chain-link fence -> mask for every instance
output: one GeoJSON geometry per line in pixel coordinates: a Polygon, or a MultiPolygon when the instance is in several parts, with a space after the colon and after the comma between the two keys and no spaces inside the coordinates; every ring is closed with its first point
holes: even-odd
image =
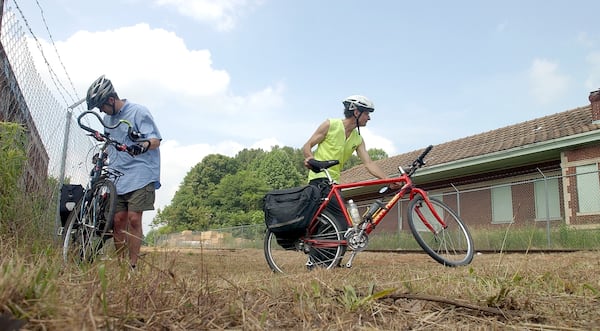
{"type": "Polygon", "coordinates": [[[90,166],[84,162],[94,145],[93,141],[80,130],[75,120],[77,115],[84,110],[79,104],[79,99],[64,68],[51,66],[47,60],[48,56],[30,27],[27,19],[20,10],[17,2],[1,1],[0,5],[5,4],[1,12],[0,43],[2,50],[0,77],[2,82],[0,92],[0,120],[13,121],[20,123],[26,127],[29,138],[29,157],[26,172],[32,172],[31,177],[40,183],[35,184],[35,190],[44,184],[43,179],[50,178],[49,183],[59,183],[51,187],[50,199],[59,202],[60,187],[63,182],[81,184],[86,182],[90,166]],[[46,66],[40,67],[36,66],[35,58],[43,59],[46,66]]]}
{"type": "MultiPolygon", "coordinates": [[[[586,185],[591,182],[598,182],[599,171],[587,172],[566,176],[561,176],[554,173],[545,174],[540,171],[537,175],[522,176],[519,180],[503,183],[499,181],[491,185],[456,187],[431,191],[430,195],[446,203],[458,213],[469,228],[474,240],[476,249],[497,251],[504,250],[567,249],[600,249],[600,230],[586,228],[590,220],[600,219],[600,186],[586,185]],[[579,192],[570,191],[574,183],[579,185],[579,192]]],[[[262,248],[265,229],[264,224],[258,224],[198,232],[187,231],[158,237],[155,241],[155,246],[166,247],[222,249],[243,248],[262,248]]],[[[420,250],[411,234],[405,217],[407,203],[406,199],[399,202],[370,236],[368,249],[397,250],[420,250]]],[[[362,212],[370,205],[371,201],[363,201],[358,205],[362,212]]]]}

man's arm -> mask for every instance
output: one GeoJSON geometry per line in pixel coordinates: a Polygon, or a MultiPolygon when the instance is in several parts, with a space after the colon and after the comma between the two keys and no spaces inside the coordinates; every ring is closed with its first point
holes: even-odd
{"type": "Polygon", "coordinates": [[[147,149],[149,150],[158,148],[160,145],[160,140],[156,138],[151,138],[147,141],[149,142],[147,149]]]}
{"type": "Polygon", "coordinates": [[[304,164],[307,168],[311,168],[308,165],[308,160],[314,158],[312,151],[312,148],[323,141],[325,138],[329,129],[330,124],[328,119],[320,125],[303,146],[302,150],[305,158],[304,164]]]}
{"type": "Polygon", "coordinates": [[[375,163],[371,159],[366,149],[364,141],[357,147],[357,153],[362,162],[365,166],[369,172],[371,174],[376,177],[380,179],[385,179],[387,177],[381,168],[375,163]]]}

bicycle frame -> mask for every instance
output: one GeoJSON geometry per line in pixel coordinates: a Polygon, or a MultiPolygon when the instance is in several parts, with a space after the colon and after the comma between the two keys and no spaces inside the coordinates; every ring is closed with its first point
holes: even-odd
{"type": "MultiPolygon", "coordinates": [[[[353,226],[346,204],[341,192],[345,189],[361,187],[387,185],[394,183],[400,183],[402,186],[383,207],[378,210],[370,219],[363,219],[361,224],[366,224],[360,229],[368,235],[380,224],[391,209],[395,206],[398,201],[402,199],[408,194],[409,199],[411,200],[418,195],[422,197],[436,219],[444,229],[447,226],[435,209],[431,203],[426,192],[422,189],[418,188],[414,186],[410,177],[402,168],[400,168],[401,176],[393,178],[369,180],[359,182],[340,184],[333,184],[330,191],[317,211],[310,223],[308,229],[309,233],[314,230],[318,215],[325,209],[332,199],[336,199],[342,210],[349,228],[353,226]]],[[[336,246],[340,244],[347,244],[346,239],[341,242],[328,242],[324,243],[317,240],[308,240],[314,247],[329,247],[336,246]]],[[[436,232],[433,226],[426,221],[424,215],[419,215],[428,229],[434,233],[436,232]]]]}

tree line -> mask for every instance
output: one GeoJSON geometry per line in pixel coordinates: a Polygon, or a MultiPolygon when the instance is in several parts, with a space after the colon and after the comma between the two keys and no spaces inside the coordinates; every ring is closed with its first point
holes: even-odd
{"type": "MultiPolygon", "coordinates": [[[[258,149],[244,149],[232,157],[219,154],[209,154],[187,173],[169,205],[157,210],[157,214],[152,223],[152,227],[159,227],[153,235],[179,232],[186,230],[199,231],[252,224],[263,223],[262,199],[267,191],[306,185],[307,183],[308,170],[303,165],[304,157],[301,149],[275,146],[269,151],[258,149]]],[[[367,151],[373,160],[388,158],[387,154],[382,149],[371,149],[367,151]]],[[[362,163],[355,154],[345,163],[344,170],[362,163]]]]}

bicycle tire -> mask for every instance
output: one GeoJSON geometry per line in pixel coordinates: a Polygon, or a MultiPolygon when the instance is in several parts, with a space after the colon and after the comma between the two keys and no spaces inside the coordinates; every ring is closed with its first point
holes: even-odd
{"type": "Polygon", "coordinates": [[[105,240],[111,237],[111,232],[113,228],[115,211],[116,207],[117,193],[115,184],[111,180],[103,179],[96,183],[93,197],[94,201],[97,205],[95,206],[97,213],[96,222],[99,233],[105,240]]]}
{"type": "Polygon", "coordinates": [[[112,230],[114,214],[116,206],[116,189],[114,183],[109,180],[104,179],[95,184],[89,201],[81,200],[68,217],[66,229],[63,233],[63,258],[65,262],[85,263],[89,263],[93,262],[98,254],[104,246],[105,241],[111,237],[110,231],[112,230]]]}
{"type": "Polygon", "coordinates": [[[324,247],[320,247],[310,244],[310,240],[330,241],[334,243],[342,241],[344,234],[335,218],[329,212],[323,212],[317,218],[317,225],[315,233],[309,234],[303,239],[299,238],[284,244],[286,248],[282,247],[282,240],[277,238],[275,234],[267,229],[264,241],[264,254],[268,264],[273,272],[282,273],[293,273],[316,267],[330,269],[338,265],[343,255],[345,245],[341,244],[324,247]]]}
{"type": "Polygon", "coordinates": [[[423,250],[436,261],[448,267],[452,267],[468,265],[472,261],[474,253],[474,247],[472,238],[467,228],[464,223],[456,213],[447,205],[441,201],[434,198],[429,199],[434,208],[446,224],[446,229],[442,227],[434,216],[424,200],[422,196],[417,196],[408,204],[408,223],[411,231],[414,237],[423,250]],[[434,228],[435,233],[429,230],[424,224],[422,217],[434,228]]]}

